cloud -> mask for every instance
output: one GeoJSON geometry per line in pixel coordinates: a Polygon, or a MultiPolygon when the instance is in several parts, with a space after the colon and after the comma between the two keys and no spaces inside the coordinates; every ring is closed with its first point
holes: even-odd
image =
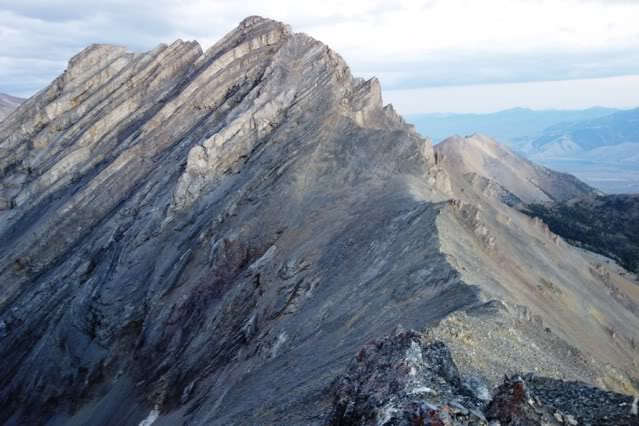
{"type": "Polygon", "coordinates": [[[0,10],[0,90],[19,95],[31,95],[64,70],[68,59],[88,44],[99,42],[125,45],[137,51],[150,49],[162,42],[169,43],[177,38],[198,40],[205,48],[213,44],[246,16],[256,14],[287,22],[297,31],[305,32],[326,43],[345,57],[356,75],[379,76],[385,89],[417,88],[431,86],[587,78],[630,74],[639,68],[639,29],[635,22],[639,12],[639,2],[591,0],[430,0],[419,1],[353,0],[325,0],[313,3],[296,0],[261,1],[255,0],[106,0],[91,2],[83,0],[3,0],[0,10]]]}
{"type": "Polygon", "coordinates": [[[639,75],[630,75],[595,79],[580,79],[560,81],[546,81],[515,83],[433,87],[416,89],[386,90],[384,94],[384,101],[392,103],[399,113],[407,115],[413,114],[450,112],[461,113],[488,113],[523,106],[536,110],[559,109],[583,109],[595,106],[603,106],[624,109],[637,107],[636,93],[639,93],[639,75]]]}
{"type": "Polygon", "coordinates": [[[555,51],[547,49],[534,52],[511,52],[505,53],[486,51],[452,51],[426,57],[394,62],[374,61],[365,61],[360,64],[365,77],[376,76],[381,80],[385,89],[404,89],[439,86],[452,86],[476,84],[525,82],[582,79],[635,74],[639,68],[639,49],[624,48],[619,50],[610,48],[587,51],[555,51]]]}

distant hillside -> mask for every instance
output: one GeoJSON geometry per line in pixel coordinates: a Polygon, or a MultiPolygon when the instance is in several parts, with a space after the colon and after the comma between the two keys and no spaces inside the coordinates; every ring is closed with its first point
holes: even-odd
{"type": "Polygon", "coordinates": [[[574,198],[595,195],[599,193],[593,188],[571,175],[554,171],[533,163],[510,150],[489,137],[482,135],[474,135],[466,137],[452,136],[434,147],[439,160],[451,170],[467,176],[479,176],[493,182],[514,196],[508,197],[504,195],[499,197],[526,202],[564,201],[574,198]]]}
{"type": "Polygon", "coordinates": [[[626,194],[604,195],[571,175],[554,171],[538,165],[520,156],[487,136],[481,135],[463,137],[452,136],[434,147],[439,162],[447,168],[456,185],[478,189],[486,196],[496,198],[508,205],[514,206],[530,216],[541,218],[549,227],[551,231],[576,245],[617,260],[620,265],[629,270],[639,273],[639,194],[626,194]]]}
{"type": "Polygon", "coordinates": [[[544,110],[538,111],[522,108],[516,108],[488,114],[419,114],[406,116],[407,121],[413,123],[421,134],[431,137],[435,143],[455,134],[461,134],[466,135],[474,133],[481,133],[490,135],[502,143],[507,143],[517,138],[532,136],[549,127],[564,122],[571,122],[594,119],[606,116],[617,111],[613,109],[596,107],[584,110],[544,110]]]}
{"type": "Polygon", "coordinates": [[[527,214],[541,218],[549,226],[550,230],[575,244],[615,259],[625,268],[635,272],[639,272],[639,194],[630,195],[618,194],[577,200],[549,205],[539,204],[526,205],[523,209],[527,214]]]}
{"type": "Polygon", "coordinates": [[[0,93],[0,122],[7,116],[21,105],[25,100],[25,99],[20,98],[9,95],[8,94],[0,93]]]}
{"type": "Polygon", "coordinates": [[[481,135],[463,137],[452,136],[434,147],[439,163],[447,168],[456,186],[478,189],[484,196],[496,198],[508,205],[512,206],[532,217],[538,217],[546,223],[551,231],[573,244],[614,259],[623,267],[634,272],[639,272],[639,194],[626,194],[604,195],[571,175],[554,171],[538,165],[520,156],[487,136],[481,135]]]}
{"type": "Polygon", "coordinates": [[[639,193],[639,109],[624,111],[598,107],[584,110],[560,111],[552,110],[538,111],[522,108],[516,108],[489,114],[423,114],[406,117],[422,135],[430,136],[436,144],[452,135],[487,134],[516,152],[546,167],[573,175],[605,193],[639,193]]]}

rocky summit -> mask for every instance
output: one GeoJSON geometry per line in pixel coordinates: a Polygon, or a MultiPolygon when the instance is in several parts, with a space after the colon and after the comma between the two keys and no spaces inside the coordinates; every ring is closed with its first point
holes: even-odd
{"type": "MultiPolygon", "coordinates": [[[[530,201],[563,198],[569,191],[546,194],[533,175],[520,175],[516,189],[499,172],[499,156],[487,168],[459,169],[452,148],[440,154],[383,100],[379,81],[354,78],[346,62],[326,45],[279,22],[251,16],[204,53],[197,42],[177,41],[140,54],[119,46],[92,45],[71,59],[65,72],[0,123],[0,423],[16,425],[415,424],[635,424],[639,363],[639,285],[633,276],[566,242],[543,223],[514,209],[512,195],[530,201]]],[[[547,180],[559,189],[563,178],[578,192],[592,189],[556,173],[547,180]]]]}

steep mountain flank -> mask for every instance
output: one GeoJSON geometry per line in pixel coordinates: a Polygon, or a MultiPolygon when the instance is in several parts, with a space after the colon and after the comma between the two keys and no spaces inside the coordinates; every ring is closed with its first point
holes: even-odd
{"type": "Polygon", "coordinates": [[[2,93],[0,93],[0,121],[4,120],[7,116],[19,107],[25,100],[21,98],[16,97],[2,93]]]}
{"type": "MultiPolygon", "coordinates": [[[[205,53],[196,42],[177,41],[145,53],[129,53],[122,47],[95,44],[71,59],[67,71],[0,125],[0,424],[325,424],[335,412],[335,381],[347,374],[353,358],[367,343],[394,333],[398,326],[435,332],[472,383],[470,401],[489,401],[503,374],[534,366],[546,377],[581,381],[629,394],[637,390],[632,380],[639,364],[636,346],[639,325],[634,296],[607,284],[607,276],[577,249],[563,242],[542,224],[514,210],[489,194],[517,193],[506,186],[473,184],[389,106],[383,106],[379,82],[354,78],[341,57],[325,45],[278,22],[251,16],[205,53]],[[463,355],[476,345],[477,355],[471,362],[463,355]],[[494,355],[514,351],[518,358],[494,355]]],[[[550,193],[559,200],[568,191],[591,190],[578,186],[550,193]]],[[[630,278],[610,273],[630,288],[630,278]]]]}
{"type": "MultiPolygon", "coordinates": [[[[622,270],[607,267],[605,263],[586,255],[580,250],[568,244],[539,219],[517,212],[500,201],[492,199],[468,184],[460,188],[453,187],[457,200],[450,201],[438,217],[441,247],[451,265],[461,273],[465,282],[479,286],[485,299],[506,301],[511,315],[531,320],[569,344],[628,372],[636,371],[638,361],[635,326],[639,309],[639,283],[622,270]]],[[[467,349],[482,354],[476,347],[486,346],[489,350],[473,361],[479,365],[485,363],[495,365],[496,348],[504,344],[504,339],[472,345],[467,349]]],[[[513,335],[503,336],[514,341],[537,341],[528,331],[518,330],[513,335]]],[[[564,365],[555,369],[564,373],[571,369],[564,365]]],[[[589,379],[585,381],[601,384],[598,380],[589,379]]],[[[480,333],[482,327],[470,327],[480,333]]],[[[469,337],[470,341],[478,341],[476,337],[469,337]]],[[[611,378],[600,378],[604,383],[611,378]]]]}
{"type": "Polygon", "coordinates": [[[435,179],[427,179],[435,161],[430,143],[420,138],[391,108],[382,106],[378,81],[354,79],[343,59],[324,45],[277,22],[250,17],[203,55],[197,43],[179,41],[144,54],[132,54],[114,46],[92,46],[72,59],[66,72],[0,127],[4,209],[0,217],[1,246],[2,317],[1,365],[2,415],[33,420],[59,411],[98,423],[139,422],[157,405],[164,413],[189,405],[190,415],[204,423],[251,412],[305,396],[299,385],[315,391],[368,339],[403,322],[412,328],[425,326],[478,299],[477,290],[463,283],[438,250],[435,206],[415,199],[405,182],[408,176],[420,180],[422,190],[434,191],[435,179]],[[83,411],[88,402],[101,400],[83,411]]]}
{"type": "Polygon", "coordinates": [[[527,202],[562,201],[581,196],[597,194],[597,191],[570,175],[553,171],[535,164],[514,153],[507,148],[486,136],[476,134],[468,137],[453,136],[434,146],[436,151],[442,162],[447,163],[449,168],[466,175],[472,179],[476,175],[495,183],[506,189],[518,199],[527,202]]]}
{"type": "Polygon", "coordinates": [[[521,206],[522,211],[532,216],[538,217],[545,221],[551,230],[573,243],[615,259],[624,267],[630,271],[639,272],[639,194],[617,194],[588,198],[581,198],[562,203],[546,204],[533,204],[521,206]]]}

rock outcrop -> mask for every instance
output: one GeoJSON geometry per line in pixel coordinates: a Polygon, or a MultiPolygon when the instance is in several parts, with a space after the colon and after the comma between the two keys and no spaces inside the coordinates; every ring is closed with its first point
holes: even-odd
{"type": "Polygon", "coordinates": [[[471,387],[464,383],[448,349],[444,343],[414,331],[398,331],[395,335],[371,341],[359,351],[344,375],[335,380],[331,387],[334,398],[334,410],[330,419],[330,425],[425,424],[460,424],[464,420],[486,424],[484,415],[477,409],[483,404],[471,387]]]}
{"type": "Polygon", "coordinates": [[[636,398],[598,389],[581,382],[556,380],[531,374],[506,377],[501,385],[490,391],[477,387],[473,381],[461,375],[445,343],[415,331],[400,331],[393,335],[372,341],[358,352],[346,372],[334,381],[330,390],[334,396],[333,411],[329,421],[331,425],[429,425],[437,426],[468,425],[554,425],[628,425],[639,424],[636,409],[636,398]]]}
{"type": "MultiPolygon", "coordinates": [[[[555,244],[523,215],[497,200],[480,184],[462,192],[456,171],[382,99],[379,81],[354,78],[343,59],[324,44],[281,23],[252,16],[204,53],[196,42],[179,41],[142,53],[131,53],[121,46],[93,45],[71,59],[67,71],[0,123],[0,424],[325,424],[334,407],[329,387],[365,343],[391,333],[400,324],[409,329],[428,330],[460,311],[472,312],[498,296],[513,306],[524,305],[551,330],[553,338],[592,358],[585,380],[630,393],[635,391],[629,377],[638,362],[632,344],[639,320],[604,283],[607,278],[592,273],[589,261],[567,244],[555,244]],[[619,374],[614,382],[605,364],[619,374]],[[530,252],[521,247],[530,240],[530,252]]],[[[436,352],[450,365],[446,349],[424,340],[422,353],[436,352]]],[[[462,391],[453,369],[447,377],[451,395],[462,391]]],[[[523,344],[550,340],[536,332],[522,335],[523,344]]],[[[551,350],[546,359],[559,362],[566,355],[551,350]]],[[[575,369],[566,369],[566,378],[577,379],[575,369]]]]}

